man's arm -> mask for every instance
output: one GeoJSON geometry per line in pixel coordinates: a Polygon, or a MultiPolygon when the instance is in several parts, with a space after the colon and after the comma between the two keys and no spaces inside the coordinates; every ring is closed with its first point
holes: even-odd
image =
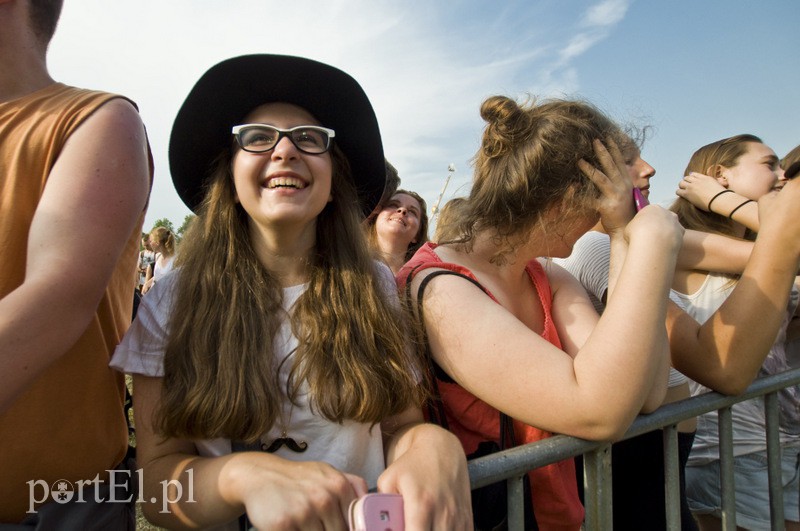
{"type": "Polygon", "coordinates": [[[96,310],[119,258],[146,204],[150,183],[149,157],[145,131],[138,113],[128,101],[115,99],[103,105],[70,136],[52,170],[30,227],[25,278],[22,284],[0,301],[0,414],[48,367],[66,352],[83,333],[96,310]]]}

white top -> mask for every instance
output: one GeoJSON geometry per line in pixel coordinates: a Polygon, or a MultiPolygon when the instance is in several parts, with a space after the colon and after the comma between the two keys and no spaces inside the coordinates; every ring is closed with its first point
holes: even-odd
{"type": "MultiPolygon", "coordinates": [[[[554,262],[564,268],[582,284],[598,314],[602,315],[606,305],[602,302],[608,288],[608,282],[610,266],[610,238],[607,234],[596,231],[589,231],[577,240],[569,257],[565,258],[553,258],[554,262]]],[[[686,376],[673,367],[670,367],[668,386],[670,388],[685,384],[688,380],[686,376]]],[[[682,303],[670,294],[670,297],[679,307],[683,307],[682,303]]]]}
{"type": "Polygon", "coordinates": [[[164,259],[163,263],[159,262],[163,256],[161,253],[157,253],[153,269],[153,274],[154,282],[161,280],[166,274],[173,270],[174,263],[176,255],[164,259]]]}
{"type": "MultiPolygon", "coordinates": [[[[370,487],[375,487],[379,475],[385,468],[382,438],[380,426],[347,421],[339,424],[312,413],[307,402],[307,385],[300,387],[299,404],[293,407],[288,400],[283,404],[282,414],[284,422],[278,421],[262,436],[262,441],[268,444],[281,435],[283,423],[288,421],[287,431],[290,438],[309,443],[305,453],[296,453],[283,446],[274,454],[286,459],[297,461],[324,461],[341,471],[357,475],[365,479],[370,487]]],[[[115,352],[110,363],[111,367],[124,372],[156,377],[163,377],[163,355],[168,333],[169,317],[173,302],[173,290],[181,270],[177,270],[159,281],[142,301],[135,320],[115,352]]],[[[274,340],[275,364],[276,371],[283,357],[292,357],[298,342],[292,333],[287,313],[274,340]]],[[[211,440],[194,440],[198,455],[207,457],[231,454],[231,440],[219,438],[211,440]]],[[[399,304],[395,281],[388,267],[377,263],[382,287],[390,299],[399,304]]],[[[283,288],[283,308],[288,313],[306,288],[306,284],[283,288]]],[[[292,364],[290,358],[280,369],[280,381],[285,385],[292,364]]]]}
{"type": "MultiPolygon", "coordinates": [[[[763,396],[735,404],[732,408],[734,456],[738,456],[766,450],[764,402],[763,396]]],[[[731,282],[729,277],[721,274],[709,273],[700,288],[694,294],[685,294],[672,290],[684,303],[686,311],[701,324],[711,317],[727,298],[735,286],[735,282],[731,282]]],[[[701,415],[698,419],[697,431],[689,459],[689,465],[701,465],[719,459],[719,440],[717,411],[701,415]]],[[[769,360],[785,363],[785,331],[789,316],[794,310],[793,297],[775,343],[768,355],[769,360]]],[[[780,436],[782,445],[800,445],[800,435],[788,433],[784,428],[786,416],[782,414],[780,436]]],[[[710,392],[710,389],[690,379],[690,389],[693,396],[710,392]]],[[[785,394],[778,397],[782,408],[793,402],[796,411],[798,403],[795,397],[785,394]]],[[[793,389],[788,392],[796,396],[793,389]]],[[[752,326],[759,326],[755,321],[752,326]]],[[[764,366],[768,365],[766,360],[764,366]]]]}

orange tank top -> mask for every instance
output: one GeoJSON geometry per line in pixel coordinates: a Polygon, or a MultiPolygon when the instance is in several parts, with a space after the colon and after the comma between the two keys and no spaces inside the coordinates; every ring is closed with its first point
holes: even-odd
{"type": "MultiPolygon", "coordinates": [[[[68,480],[74,487],[76,480],[93,480],[98,473],[102,480],[124,457],[127,446],[127,428],[123,412],[124,376],[108,367],[110,356],[131,322],[134,277],[143,214],[129,239],[92,320],[77,342],[42,374],[0,417],[0,522],[17,522],[24,518],[29,506],[29,481],[43,480],[50,486],[57,480],[68,480]]],[[[0,103],[0,275],[0,300],[19,286],[24,281],[29,228],[51,170],[69,136],[101,105],[120,96],[70,87],[57,83],[16,100],[0,103]]]]}

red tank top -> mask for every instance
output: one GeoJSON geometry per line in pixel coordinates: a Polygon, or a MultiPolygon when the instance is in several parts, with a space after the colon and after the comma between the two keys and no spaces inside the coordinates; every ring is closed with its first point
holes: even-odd
{"type": "MultiPolygon", "coordinates": [[[[578,496],[574,460],[569,459],[532,470],[529,474],[533,506],[539,528],[543,531],[579,530],[584,517],[584,510],[578,496]]],[[[470,393],[457,384],[438,380],[437,382],[449,428],[460,440],[466,454],[474,452],[481,441],[498,440],[500,430],[499,411],[470,393]]],[[[470,270],[457,264],[443,262],[435,252],[436,244],[430,243],[425,244],[397,274],[397,283],[403,290],[410,273],[430,268],[447,269],[479,281],[470,270]]],[[[561,349],[561,344],[551,315],[552,295],[547,275],[540,263],[534,260],[527,265],[526,269],[538,295],[545,315],[543,338],[561,349]]],[[[524,444],[541,440],[550,437],[551,433],[515,420],[514,428],[517,444],[524,444]]],[[[487,291],[488,295],[497,302],[493,295],[487,291]]]]}

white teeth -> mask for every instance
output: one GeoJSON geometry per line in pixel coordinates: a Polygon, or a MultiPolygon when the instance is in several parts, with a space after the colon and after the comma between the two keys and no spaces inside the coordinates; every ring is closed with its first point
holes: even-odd
{"type": "Polygon", "coordinates": [[[267,184],[267,188],[271,189],[281,187],[287,187],[291,188],[302,189],[306,187],[305,183],[301,180],[296,178],[288,177],[275,177],[268,180],[267,184]]]}

